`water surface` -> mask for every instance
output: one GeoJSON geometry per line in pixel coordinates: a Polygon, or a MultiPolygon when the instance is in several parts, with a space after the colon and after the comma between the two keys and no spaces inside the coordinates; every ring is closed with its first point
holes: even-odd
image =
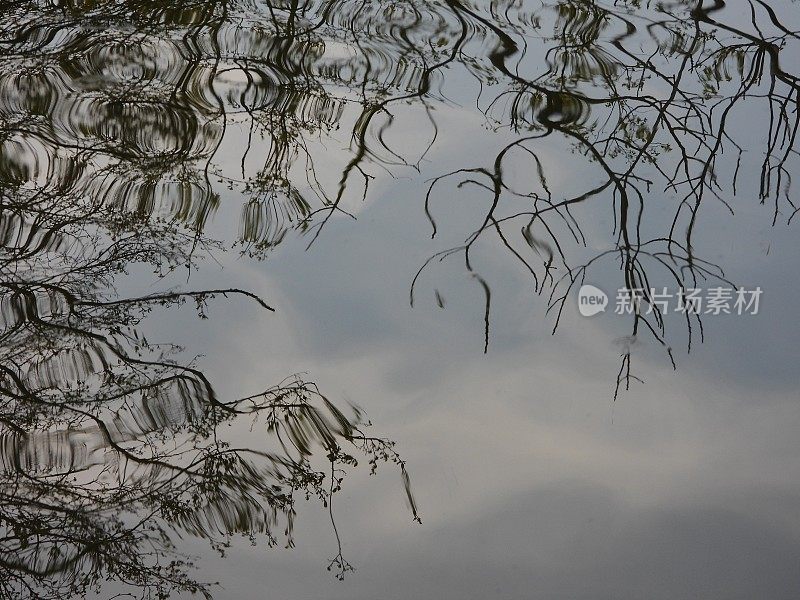
{"type": "Polygon", "coordinates": [[[0,23],[0,478],[0,598],[138,597],[297,598],[795,598],[800,590],[800,448],[795,306],[799,249],[795,236],[800,37],[795,2],[462,1],[174,2],[3,2],[0,23]],[[678,296],[690,289],[730,291],[728,310],[675,311],[678,296]],[[589,283],[610,297],[604,313],[582,317],[577,294],[589,283]],[[736,310],[736,290],[762,290],[758,310],[736,310]],[[618,291],[640,294],[637,309],[617,315],[618,291]]]}

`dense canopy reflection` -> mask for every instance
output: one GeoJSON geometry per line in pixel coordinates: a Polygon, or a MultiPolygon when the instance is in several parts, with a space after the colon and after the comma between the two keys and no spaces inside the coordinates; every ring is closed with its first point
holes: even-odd
{"type": "MultiPolygon", "coordinates": [[[[359,457],[398,465],[415,519],[406,466],[388,439],[366,435],[362,415],[347,416],[304,379],[294,378],[258,394],[220,399],[202,369],[177,348],[149,344],[138,328],[149,312],[193,302],[202,318],[209,301],[272,307],[248,289],[176,289],[135,297],[116,292],[120,279],[149,270],[154,281],[178,271],[188,273],[217,249],[236,248],[245,258],[265,258],[295,230],[314,244],[332,219],[354,217],[370,198],[370,183],[380,176],[404,177],[428,169],[427,193],[417,200],[436,238],[453,222],[459,241],[430,257],[410,283],[412,304],[424,286],[442,309],[448,290],[440,291],[436,272],[458,257],[484,296],[484,349],[490,348],[492,271],[479,267],[483,250],[500,247],[544,299],[555,329],[576,287],[592,279],[602,263],[611,263],[622,287],[646,292],[626,331],[616,392],[634,381],[630,346],[647,335],[662,345],[674,367],[673,347],[703,336],[702,316],[685,314],[676,335],[647,290],[668,285],[684,289],[709,281],[731,284],[720,261],[704,254],[703,236],[717,210],[738,211],[733,196],[750,193],[772,224],[790,222],[798,210],[789,189],[797,164],[800,81],[791,71],[799,37],[776,6],[755,0],[728,11],[725,3],[568,0],[540,4],[517,0],[312,0],[308,2],[105,0],[0,3],[0,336],[0,591],[4,597],[57,598],[83,594],[106,581],[120,582],[144,597],[167,597],[175,591],[209,592],[178,553],[169,554],[175,532],[205,537],[221,550],[232,533],[290,543],[295,497],[316,497],[328,508],[345,472],[359,457]],[[428,164],[428,155],[446,133],[442,119],[464,106],[481,113],[489,142],[452,170],[428,164]],[[225,436],[223,426],[242,419],[263,430],[263,447],[242,446],[225,436]],[[738,126],[745,109],[758,120],[762,139],[744,139],[738,126]],[[216,216],[236,214],[234,230],[215,237],[208,232],[216,216]],[[473,214],[451,199],[464,197],[482,207],[473,214]]],[[[340,575],[351,567],[340,553],[331,563],[340,575]]]]}
{"type": "MultiPolygon", "coordinates": [[[[38,6],[32,3],[5,9],[0,89],[2,205],[2,310],[0,496],[2,597],[61,598],[81,595],[107,581],[115,581],[139,596],[164,598],[181,591],[208,593],[208,584],[191,572],[186,557],[169,555],[175,533],[202,536],[222,551],[234,533],[291,545],[295,498],[316,498],[329,508],[347,470],[363,457],[374,466],[385,460],[398,464],[411,500],[405,467],[389,440],[364,434],[361,413],[346,416],[307,382],[295,378],[253,396],[221,400],[201,370],[180,359],[179,349],[150,344],[137,330],[141,319],[155,308],[194,302],[201,316],[211,298],[270,306],[248,291],[234,289],[178,291],[127,298],[114,293],[117,277],[148,264],[156,277],[191,267],[214,244],[201,233],[219,203],[213,160],[230,119],[268,108],[271,113],[260,127],[274,126],[265,168],[247,184],[253,198],[244,206],[241,240],[259,251],[280,241],[287,222],[307,217],[310,204],[290,181],[289,171],[302,148],[301,132],[330,127],[342,110],[312,83],[282,86],[304,72],[303,63],[320,54],[310,33],[291,40],[276,39],[274,31],[234,24],[227,5],[200,4],[166,12],[162,4],[38,6]],[[261,445],[245,446],[225,437],[224,425],[246,418],[262,431],[261,445]],[[259,66],[238,65],[239,57],[264,56],[259,66]]],[[[340,576],[351,568],[341,552],[330,563],[340,576]]]]}
{"type": "MultiPolygon", "coordinates": [[[[308,383],[296,378],[252,396],[227,400],[218,398],[206,376],[191,363],[180,362],[177,349],[149,343],[138,331],[139,321],[156,308],[193,301],[203,317],[206,303],[217,297],[232,303],[250,301],[272,311],[259,297],[237,289],[173,292],[136,297],[113,296],[115,279],[127,268],[150,263],[157,272],[191,264],[203,238],[172,223],[84,200],[80,172],[53,172],[51,178],[35,185],[8,179],[2,202],[6,228],[0,272],[2,323],[0,433],[0,563],[3,575],[0,585],[4,597],[59,598],[78,596],[108,580],[119,581],[147,597],[168,597],[176,591],[204,591],[208,588],[188,572],[186,559],[169,555],[174,533],[190,533],[208,539],[221,550],[234,533],[291,544],[295,497],[316,498],[328,507],[346,472],[362,455],[374,466],[385,460],[399,465],[415,515],[405,468],[391,441],[365,434],[360,413],[346,416],[308,383]],[[227,435],[224,427],[244,418],[261,432],[258,445],[244,445],[227,435]]],[[[341,554],[331,561],[340,574],[351,568],[341,554]]]]}

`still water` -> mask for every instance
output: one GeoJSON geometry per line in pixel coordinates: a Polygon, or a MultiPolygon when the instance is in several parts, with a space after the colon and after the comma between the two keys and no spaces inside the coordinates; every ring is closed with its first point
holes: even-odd
{"type": "Polygon", "coordinates": [[[23,0],[0,6],[0,598],[445,599],[790,599],[800,595],[800,437],[797,194],[800,106],[800,20],[795,1],[688,2],[487,0],[299,1],[23,0]]]}

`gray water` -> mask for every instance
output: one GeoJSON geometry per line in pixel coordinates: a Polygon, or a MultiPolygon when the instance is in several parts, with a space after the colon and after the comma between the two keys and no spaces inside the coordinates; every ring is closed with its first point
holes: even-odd
{"type": "Polygon", "coordinates": [[[796,598],[800,590],[800,404],[798,396],[796,190],[800,39],[795,3],[483,2],[222,2],[5,2],[0,23],[0,316],[0,598],[183,598],[195,593],[235,599],[580,598],[796,598]],[[606,293],[609,304],[594,316],[582,316],[578,289],[586,283],[606,293]],[[678,311],[678,295],[697,288],[705,300],[697,315],[678,311]],[[642,298],[632,313],[616,309],[626,289],[642,298]],[[731,295],[718,315],[707,302],[716,287],[731,295]],[[736,307],[737,292],[761,291],[758,306],[736,307]]]}

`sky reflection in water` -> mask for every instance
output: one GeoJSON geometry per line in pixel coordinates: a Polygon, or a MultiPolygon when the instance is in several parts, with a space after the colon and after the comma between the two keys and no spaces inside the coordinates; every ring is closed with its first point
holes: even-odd
{"type": "Polygon", "coordinates": [[[206,581],[220,598],[794,598],[800,588],[797,356],[794,199],[799,83],[791,69],[798,55],[793,3],[670,4],[395,2],[391,3],[25,3],[4,7],[0,57],[0,177],[2,181],[2,505],[3,597],[188,593],[206,581]],[[759,315],[689,317],[643,310],[640,315],[580,317],[574,295],[583,281],[603,288],[762,287],[759,315]],[[196,555],[195,566],[168,563],[183,553],[196,555]],[[393,463],[370,477],[370,460],[393,463]],[[330,480],[347,470],[341,491],[330,480]]]}

